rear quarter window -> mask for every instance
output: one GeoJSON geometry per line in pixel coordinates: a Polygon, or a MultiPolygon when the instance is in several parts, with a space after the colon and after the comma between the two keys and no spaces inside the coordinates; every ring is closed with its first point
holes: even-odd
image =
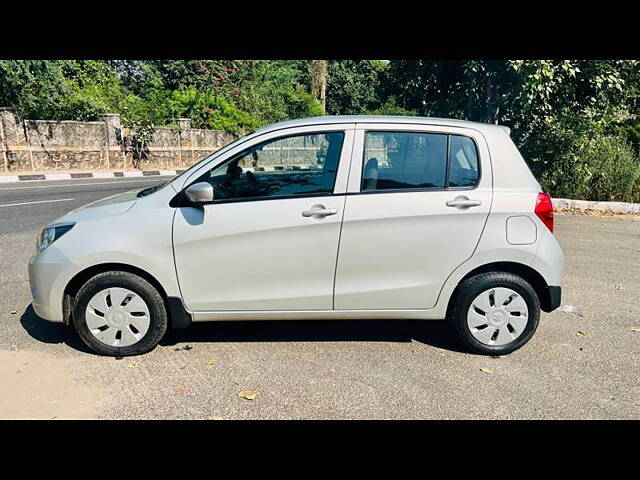
{"type": "Polygon", "coordinates": [[[449,187],[471,187],[477,184],[479,176],[479,164],[477,148],[474,141],[468,137],[457,135],[451,135],[450,148],[449,187]]]}

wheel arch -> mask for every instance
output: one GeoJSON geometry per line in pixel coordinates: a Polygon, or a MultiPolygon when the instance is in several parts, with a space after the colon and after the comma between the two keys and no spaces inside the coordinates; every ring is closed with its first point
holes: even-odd
{"type": "Polygon", "coordinates": [[[164,300],[169,319],[169,327],[173,330],[184,328],[191,324],[192,318],[190,314],[185,308],[181,298],[168,296],[165,289],[162,285],[155,277],[144,270],[138,267],[123,263],[103,263],[88,267],[75,274],[67,284],[64,290],[63,299],[63,319],[66,324],[69,324],[71,319],[73,299],[83,284],[95,275],[109,271],[122,271],[134,274],[143,278],[153,285],[158,291],[164,300]]]}
{"type": "Polygon", "coordinates": [[[450,297],[447,307],[447,317],[460,286],[465,280],[481,273],[501,271],[514,274],[520,276],[530,284],[536,293],[540,302],[541,309],[546,312],[553,311],[551,294],[547,283],[542,275],[530,266],[516,262],[504,261],[502,262],[493,262],[481,265],[473,269],[461,278],[450,297]]]}

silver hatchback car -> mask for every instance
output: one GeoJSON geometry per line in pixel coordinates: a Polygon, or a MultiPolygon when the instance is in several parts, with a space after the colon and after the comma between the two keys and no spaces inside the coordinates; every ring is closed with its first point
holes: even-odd
{"type": "Polygon", "coordinates": [[[99,354],[121,356],[141,354],[155,347],[169,328],[182,328],[199,321],[281,319],[392,319],[447,320],[460,341],[472,352],[496,355],[510,353],[528,342],[537,328],[541,310],[548,312],[560,306],[563,254],[553,234],[553,208],[509,136],[508,127],[436,118],[380,116],[335,116],[281,122],[259,130],[224,147],[164,185],[116,195],[74,210],[43,229],[29,271],[34,310],[44,319],[72,324],[84,342],[99,354]]]}

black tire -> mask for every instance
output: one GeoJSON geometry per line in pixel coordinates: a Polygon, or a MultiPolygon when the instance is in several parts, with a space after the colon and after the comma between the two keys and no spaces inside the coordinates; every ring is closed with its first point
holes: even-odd
{"type": "Polygon", "coordinates": [[[473,353],[488,355],[506,355],[520,348],[530,340],[537,328],[540,316],[540,305],[538,297],[531,285],[523,278],[515,274],[504,272],[489,272],[479,274],[468,279],[460,284],[452,300],[447,317],[454,334],[463,346],[469,351],[473,353]],[[529,311],[528,321],[523,333],[511,342],[503,345],[488,345],[481,342],[474,337],[467,324],[467,313],[472,301],[482,292],[496,287],[504,287],[512,289],[520,295],[526,303],[529,311]]]}
{"type": "Polygon", "coordinates": [[[168,325],[168,318],[164,300],[156,288],[144,278],[128,272],[118,271],[109,271],[96,275],[87,281],[80,289],[74,298],[72,323],[80,338],[87,346],[100,355],[113,356],[130,356],[143,354],[155,348],[166,332],[168,325]],[[90,331],[85,318],[85,314],[88,303],[95,294],[108,287],[121,287],[129,289],[138,294],[145,301],[149,308],[150,318],[150,326],[144,337],[134,344],[126,347],[113,347],[99,341],[90,331]]]}

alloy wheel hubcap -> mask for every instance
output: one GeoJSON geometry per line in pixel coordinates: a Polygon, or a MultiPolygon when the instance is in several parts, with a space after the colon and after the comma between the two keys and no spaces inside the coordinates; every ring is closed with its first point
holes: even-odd
{"type": "Polygon", "coordinates": [[[524,331],[528,322],[528,308],[526,302],[518,293],[511,289],[501,287],[486,290],[477,296],[472,302],[468,310],[467,323],[469,330],[478,341],[486,345],[495,346],[504,345],[517,339],[524,331]]]}
{"type": "Polygon", "coordinates": [[[89,330],[98,340],[107,345],[115,347],[124,347],[132,345],[141,340],[150,328],[150,311],[144,300],[137,293],[125,288],[113,287],[102,290],[94,295],[87,305],[85,318],[89,330]]]}

